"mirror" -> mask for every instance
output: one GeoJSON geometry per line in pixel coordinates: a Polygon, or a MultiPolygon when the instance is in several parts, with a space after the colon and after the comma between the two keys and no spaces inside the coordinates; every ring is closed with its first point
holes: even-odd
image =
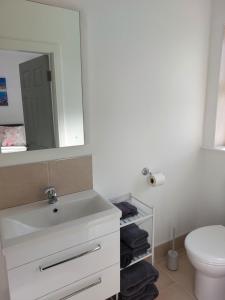
{"type": "Polygon", "coordinates": [[[22,0],[1,0],[0,21],[0,153],[6,153],[36,150],[80,145],[84,143],[82,95],[80,41],[79,12],[22,0]]]}

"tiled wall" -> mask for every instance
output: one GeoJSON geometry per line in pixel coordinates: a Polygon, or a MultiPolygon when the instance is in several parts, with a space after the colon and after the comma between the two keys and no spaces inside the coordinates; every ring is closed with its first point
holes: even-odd
{"type": "Polygon", "coordinates": [[[0,210],[46,199],[46,196],[43,191],[48,186],[55,186],[58,195],[63,195],[77,192],[92,189],[93,185],[92,174],[92,160],[91,156],[84,156],[75,158],[36,163],[14,166],[0,168],[0,210]]]}

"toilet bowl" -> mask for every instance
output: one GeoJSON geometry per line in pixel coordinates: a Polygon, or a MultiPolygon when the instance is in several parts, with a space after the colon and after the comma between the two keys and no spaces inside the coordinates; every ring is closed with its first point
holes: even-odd
{"type": "Polygon", "coordinates": [[[195,295],[198,300],[225,300],[225,227],[220,225],[214,225],[200,228],[188,234],[185,240],[185,247],[190,261],[195,269],[195,295]]]}

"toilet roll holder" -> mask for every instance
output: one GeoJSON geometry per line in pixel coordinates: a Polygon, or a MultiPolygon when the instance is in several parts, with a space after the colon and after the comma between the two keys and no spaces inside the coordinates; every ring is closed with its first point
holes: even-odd
{"type": "Polygon", "coordinates": [[[165,182],[165,175],[161,173],[157,172],[159,173],[154,173],[149,170],[149,169],[145,167],[144,169],[143,167],[142,174],[143,176],[147,177],[148,183],[150,183],[150,185],[155,187],[156,186],[163,185],[165,182]]]}
{"type": "Polygon", "coordinates": [[[150,180],[150,184],[154,184],[154,181],[153,174],[149,169],[145,167],[144,169],[143,167],[142,174],[144,176],[148,176],[150,180]]]}
{"type": "Polygon", "coordinates": [[[148,176],[146,175],[152,176],[152,171],[151,173],[149,169],[145,167],[144,169],[143,167],[142,174],[144,176],[148,176]]]}

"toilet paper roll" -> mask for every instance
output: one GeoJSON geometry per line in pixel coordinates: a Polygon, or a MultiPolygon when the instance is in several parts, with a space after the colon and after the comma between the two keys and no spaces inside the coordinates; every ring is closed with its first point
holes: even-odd
{"type": "Polygon", "coordinates": [[[164,184],[166,179],[164,174],[162,173],[152,173],[151,175],[150,173],[149,180],[150,185],[156,187],[154,186],[159,186],[164,184]]]}

